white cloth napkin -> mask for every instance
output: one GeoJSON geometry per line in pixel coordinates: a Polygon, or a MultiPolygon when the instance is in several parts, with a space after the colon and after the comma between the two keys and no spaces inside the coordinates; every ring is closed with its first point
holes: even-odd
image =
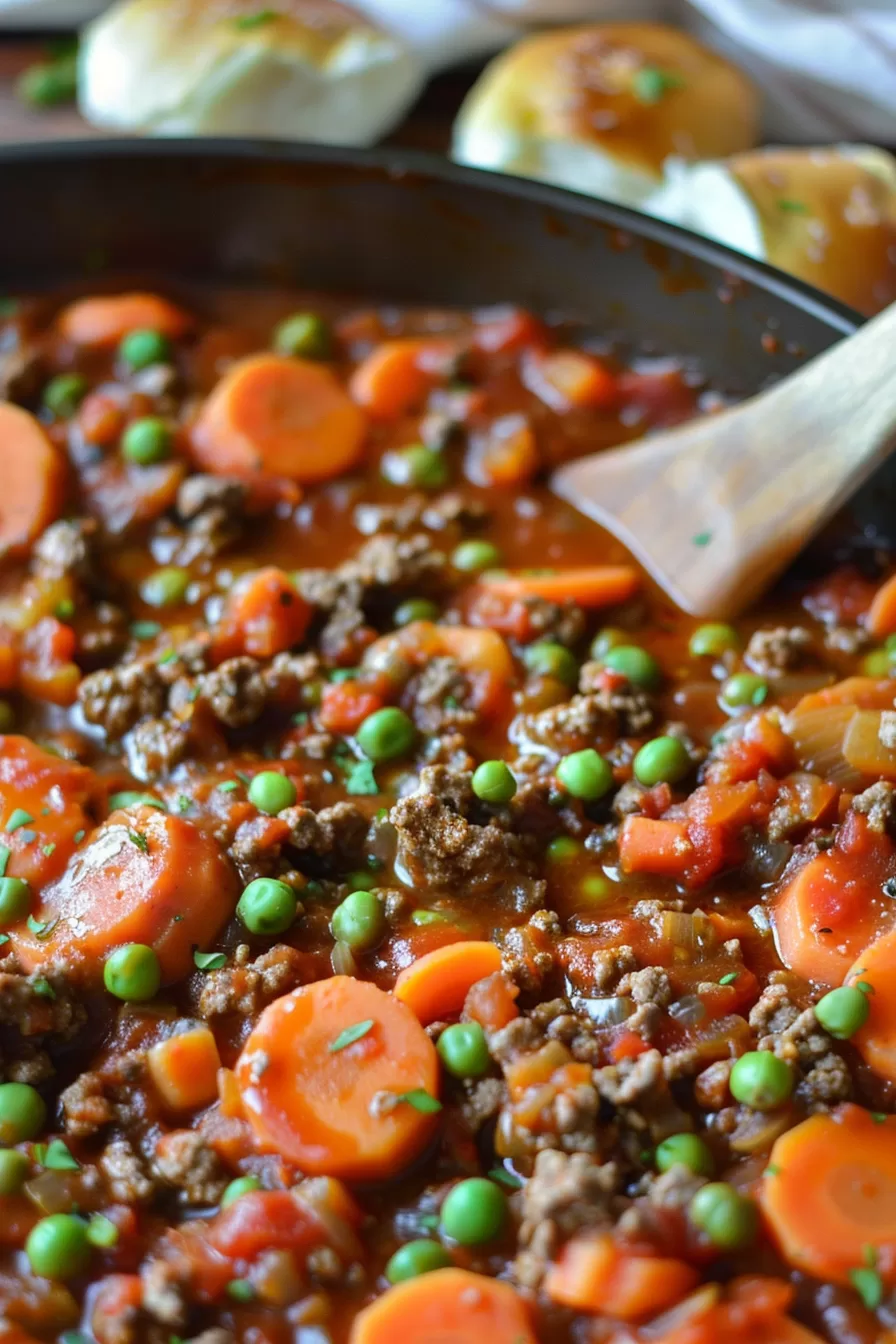
{"type": "MultiPolygon", "coordinates": [[[[747,70],[761,87],[766,99],[765,136],[794,143],[860,139],[896,145],[896,0],[348,0],[356,8],[400,34],[417,51],[425,68],[432,73],[465,59],[487,55],[538,25],[594,20],[657,19],[685,25],[747,70]]],[[[66,27],[87,19],[105,7],[102,0],[0,0],[0,26],[66,27]]]]}

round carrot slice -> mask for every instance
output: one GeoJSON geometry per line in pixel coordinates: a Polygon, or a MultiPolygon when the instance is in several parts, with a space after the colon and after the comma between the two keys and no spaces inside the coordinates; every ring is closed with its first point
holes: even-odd
{"type": "Polygon", "coordinates": [[[260,1146],[291,1159],[307,1173],[360,1180],[389,1178],[402,1170],[422,1150],[434,1131],[434,1101],[439,1081],[436,1049],[408,1008],[374,985],[343,975],[301,987],[267,1007],[245,1045],[236,1068],[243,1104],[260,1146]]]}
{"type": "Polygon", "coordinates": [[[184,819],[143,806],[111,814],[80,850],[59,879],[43,890],[37,921],[43,928],[21,924],[11,932],[14,950],[28,971],[61,956],[87,983],[102,980],[103,961],[114,948],[126,943],[142,943],[153,947],[158,956],[165,983],[182,978],[193,969],[193,949],[206,946],[233,913],[237,897],[237,878],[218,842],[184,819]]]}
{"type": "Polygon", "coordinates": [[[5,875],[24,879],[36,890],[61,875],[79,842],[94,825],[86,809],[100,796],[98,780],[89,768],[47,752],[27,738],[16,735],[0,736],[0,843],[9,852],[5,864],[5,875]]]}
{"type": "Polygon", "coordinates": [[[772,1149],[769,1168],[759,1191],[760,1202],[774,1240],[791,1266],[821,1279],[848,1285],[851,1272],[866,1263],[867,1248],[872,1246],[878,1270],[888,1283],[896,1282],[896,1118],[876,1117],[856,1105],[845,1105],[833,1114],[816,1114],[779,1137],[772,1149]]]}
{"type": "Polygon", "coordinates": [[[2,447],[2,485],[0,492],[0,558],[6,555],[17,556],[25,553],[46,527],[60,516],[64,505],[66,477],[64,460],[35,418],[17,406],[0,401],[0,441],[2,447]]]}
{"type": "Polygon", "coordinates": [[[851,1041],[867,1063],[876,1073],[892,1082],[896,1082],[896,957],[896,930],[891,930],[872,942],[861,954],[847,977],[848,983],[868,986],[869,1015],[865,1025],[851,1037],[851,1041]]]}
{"type": "Polygon", "coordinates": [[[247,476],[262,474],[283,477],[303,484],[337,477],[355,465],[360,457],[366,431],[366,419],[329,368],[316,362],[262,353],[234,363],[204,403],[191,434],[193,455],[199,466],[211,473],[247,476]]]}
{"type": "Polygon", "coordinates": [[[473,984],[501,970],[501,953],[495,945],[486,941],[464,941],[437,948],[418,958],[400,973],[394,987],[394,996],[407,1005],[424,1025],[445,1017],[455,1016],[461,1012],[466,996],[473,984]]]}
{"type": "Polygon", "coordinates": [[[390,1289],[357,1316],[352,1328],[349,1344],[461,1344],[537,1344],[524,1302],[509,1285],[463,1269],[445,1268],[403,1282],[390,1289]]]}
{"type": "Polygon", "coordinates": [[[189,316],[169,301],[157,295],[141,292],[113,295],[101,295],[81,299],[65,307],[56,318],[56,328],[62,338],[76,345],[97,348],[107,348],[115,345],[131,331],[148,329],[175,340],[185,334],[192,324],[189,316]]]}

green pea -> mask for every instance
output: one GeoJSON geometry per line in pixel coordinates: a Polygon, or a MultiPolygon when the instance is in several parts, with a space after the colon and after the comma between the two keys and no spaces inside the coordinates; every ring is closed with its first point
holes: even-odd
{"type": "Polygon", "coordinates": [[[748,706],[758,707],[766,701],[769,691],[769,686],[766,679],[756,674],[742,672],[734,675],[725,682],[721,692],[721,701],[724,708],[728,711],[748,706]]]}
{"type": "Polygon", "coordinates": [[[58,375],[49,381],[43,390],[42,398],[44,406],[58,419],[67,419],[74,415],[85,396],[89,387],[87,379],[81,374],[72,372],[58,375]]]}
{"type": "Polygon", "coordinates": [[[847,1039],[854,1035],[866,1023],[870,1013],[869,995],[856,986],[842,986],[825,994],[815,1006],[815,1016],[822,1027],[831,1035],[838,1039],[847,1039]]]}
{"type": "Polygon", "coordinates": [[[25,1249],[33,1273],[44,1278],[65,1281],[76,1277],[86,1272],[91,1256],[91,1249],[87,1233],[87,1224],[81,1219],[70,1214],[57,1213],[43,1219],[34,1226],[27,1238],[25,1249]]]}
{"type": "Polygon", "coordinates": [[[701,1231],[714,1246],[721,1250],[736,1251],[752,1244],[757,1234],[758,1220],[756,1208],[753,1202],[743,1196],[731,1186],[721,1181],[703,1186],[694,1196],[688,1210],[691,1223],[701,1231]]]}
{"type": "Polygon", "coordinates": [[[12,877],[5,877],[0,880],[0,927],[8,927],[18,922],[30,913],[32,893],[29,883],[23,879],[12,877]]]}
{"type": "Polygon", "coordinates": [[[260,811],[273,816],[294,805],[297,798],[296,786],[291,778],[277,771],[263,771],[253,777],[248,788],[248,800],[260,811]]]}
{"type": "Polygon", "coordinates": [[[0,1196],[6,1196],[18,1193],[22,1188],[30,1172],[31,1165],[26,1155],[15,1148],[0,1149],[0,1196]]]}
{"type": "Polygon", "coordinates": [[[45,1103],[39,1092],[29,1084],[17,1082],[0,1083],[0,1143],[12,1145],[35,1138],[41,1131],[46,1123],[47,1111],[45,1103]]]}
{"type": "Polygon", "coordinates": [[[474,794],[483,801],[494,804],[503,804],[509,802],[514,796],[517,790],[516,779],[506,763],[500,760],[491,760],[482,763],[473,774],[471,783],[474,794]]]}
{"type": "Polygon", "coordinates": [[[777,1108],[789,1099],[793,1086],[793,1075],[788,1064],[769,1051],[750,1051],[741,1056],[735,1063],[730,1074],[729,1084],[730,1090],[735,1099],[755,1110],[768,1111],[777,1108]]]}
{"type": "Polygon", "coordinates": [[[631,685],[648,690],[657,689],[662,679],[662,672],[657,660],[645,650],[636,645],[618,645],[609,649],[602,660],[605,666],[625,677],[631,685]]]}
{"type": "Polygon", "coordinates": [[[437,1045],[438,1053],[446,1070],[456,1077],[474,1079],[483,1077],[490,1068],[490,1058],[484,1030],[477,1022],[454,1024],[446,1028],[439,1038],[437,1045]]]}
{"type": "Polygon", "coordinates": [[[131,463],[142,466],[153,465],[166,460],[170,457],[173,441],[173,435],[166,421],[159,417],[151,416],[133,421],[125,430],[121,440],[122,455],[131,463]]]}
{"type": "Polygon", "coordinates": [[[584,877],[579,884],[579,893],[589,901],[605,901],[614,893],[614,883],[601,874],[592,873],[584,877]]]}
{"type": "Polygon", "coordinates": [[[15,713],[11,704],[6,700],[0,699],[0,733],[8,733],[14,729],[16,721],[15,713]]]}
{"type": "Polygon", "coordinates": [[[595,801],[603,797],[612,789],[614,782],[613,772],[609,762],[593,748],[587,748],[563,757],[556,767],[556,777],[571,796],[586,801],[595,801]]]}
{"type": "Polygon", "coordinates": [[[379,884],[378,875],[372,871],[356,870],[346,875],[345,882],[351,891],[373,891],[379,884]]]}
{"type": "Polygon", "coordinates": [[[183,602],[190,583],[189,571],[179,567],[169,566],[158,569],[144,580],[140,588],[140,594],[144,602],[155,607],[175,606],[183,602]]]}
{"type": "Polygon", "coordinates": [[[714,1173],[715,1164],[711,1151],[703,1139],[692,1133],[681,1133],[669,1137],[658,1144],[655,1154],[655,1160],[658,1171],[665,1172],[677,1165],[682,1165],[697,1175],[710,1176],[714,1173]]]}
{"type": "Polygon", "coordinates": [[[278,353],[289,356],[323,360],[329,359],[332,353],[332,335],[328,325],[319,315],[309,312],[300,312],[291,315],[278,325],[273,335],[273,347],[278,353]]]}
{"type": "Polygon", "coordinates": [[[736,650],[742,645],[738,633],[731,625],[721,623],[709,623],[698,627],[692,634],[689,643],[689,652],[694,657],[719,657],[726,652],[736,650]]]}
{"type": "Polygon", "coordinates": [[[590,647],[590,655],[592,659],[603,662],[609,650],[620,645],[628,644],[629,636],[627,632],[619,628],[607,627],[598,632],[595,636],[590,647]]]}
{"type": "Polygon", "coordinates": [[[16,83],[16,92],[22,101],[34,107],[49,107],[74,100],[77,92],[77,65],[74,57],[66,56],[55,60],[35,63],[26,68],[16,83]]]}
{"type": "Polygon", "coordinates": [[[371,892],[361,890],[350,893],[334,910],[331,921],[331,931],[336,941],[344,942],[354,951],[368,950],[378,943],[385,934],[387,922],[383,903],[371,892]]]}
{"type": "Polygon", "coordinates": [[[570,650],[558,643],[550,641],[540,641],[527,647],[522,654],[523,661],[530,673],[537,676],[554,678],[567,686],[575,686],[578,679],[579,669],[578,661],[570,650]]]}
{"type": "Polygon", "coordinates": [[[882,679],[892,676],[894,672],[894,663],[893,654],[885,649],[877,649],[866,655],[862,661],[862,670],[864,675],[878,679],[882,679]]]}
{"type": "Polygon", "coordinates": [[[884,646],[885,650],[893,656],[896,656],[896,635],[892,634],[885,639],[884,646]]]}
{"type": "Polygon", "coordinates": [[[432,601],[420,598],[421,599],[410,599],[400,604],[396,609],[393,616],[393,621],[396,627],[402,627],[416,621],[436,621],[441,613],[438,604],[432,601]]]}
{"type": "Polygon", "coordinates": [[[152,947],[135,942],[117,947],[105,960],[103,976],[106,990],[120,1000],[127,1002],[143,1002],[152,999],[157,993],[161,984],[161,970],[158,958],[152,947]]]}
{"type": "Polygon", "coordinates": [[[551,840],[546,847],[546,858],[552,862],[561,862],[568,861],[580,856],[584,851],[581,842],[570,836],[558,836],[551,840]]]}
{"type": "Polygon", "coordinates": [[[282,933],[290,927],[295,921],[299,906],[295,891],[285,882],[268,878],[258,878],[248,884],[241,896],[236,908],[237,915],[249,932],[258,935],[270,935],[282,933]]]}
{"type": "Polygon", "coordinates": [[[496,1184],[483,1178],[472,1178],[459,1182],[448,1194],[441,1206],[440,1221],[442,1232],[458,1244],[467,1246],[480,1245],[493,1240],[500,1235],[506,1223],[507,1209],[505,1196],[496,1184]]]}
{"type": "Polygon", "coordinates": [[[156,364],[167,362],[172,354],[169,340],[161,333],[155,330],[146,328],[133,330],[123,337],[117,350],[120,360],[134,372],[156,364]]]}
{"type": "Polygon", "coordinates": [[[235,1179],[228,1184],[220,1198],[220,1205],[222,1209],[232,1204],[242,1196],[261,1189],[261,1182],[257,1176],[247,1175],[235,1179]]]}
{"type": "Polygon", "coordinates": [[[109,811],[140,805],[150,806],[161,811],[166,811],[164,804],[154,796],[137,791],[125,790],[111,795],[109,799],[109,811]]]}
{"type": "Polygon", "coordinates": [[[449,478],[448,463],[442,454],[422,444],[414,444],[405,448],[388,452],[382,458],[381,471],[384,478],[393,485],[435,490],[445,486],[449,478]]]}
{"type": "Polygon", "coordinates": [[[482,540],[468,540],[459,544],[450,555],[451,562],[455,569],[468,573],[473,573],[498,568],[503,564],[503,555],[495,544],[482,540]]]}
{"type": "Polygon", "coordinates": [[[407,754],[415,744],[417,734],[413,722],[404,711],[396,707],[385,707],[368,716],[361,724],[356,735],[358,744],[369,759],[377,763],[392,760],[407,754]]]}
{"type": "Polygon", "coordinates": [[[450,1255],[438,1242],[428,1239],[417,1239],[402,1246],[392,1255],[385,1268],[385,1275],[390,1284],[396,1284],[442,1268],[449,1267],[452,1263],[450,1255]]]}
{"type": "Polygon", "coordinates": [[[671,784],[679,782],[691,772],[693,765],[684,743],[678,737],[666,735],[654,739],[645,744],[634,757],[633,766],[634,775],[639,782],[649,787],[662,782],[671,784]]]}

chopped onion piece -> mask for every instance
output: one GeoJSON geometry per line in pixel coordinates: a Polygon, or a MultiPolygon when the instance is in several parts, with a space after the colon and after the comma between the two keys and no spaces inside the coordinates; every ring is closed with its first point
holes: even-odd
{"type": "Polygon", "coordinates": [[[828,779],[842,788],[849,788],[862,783],[864,775],[846,760],[843,751],[843,742],[850,722],[857,712],[855,705],[834,705],[800,711],[796,709],[782,721],[785,731],[792,741],[802,767],[828,779]]]}
{"type": "Polygon", "coordinates": [[[635,1006],[630,998],[623,996],[614,996],[598,999],[577,999],[573,1005],[584,1013],[599,1027],[610,1027],[620,1025],[635,1013],[635,1006]]]}
{"type": "Polygon", "coordinates": [[[896,750],[883,745],[881,738],[882,715],[880,711],[857,710],[853,715],[847,727],[843,742],[843,754],[849,764],[864,775],[892,780],[896,778],[896,750]]]}
{"type": "Polygon", "coordinates": [[[687,995],[668,1007],[668,1014],[683,1026],[688,1027],[698,1025],[706,1016],[706,1007],[702,1000],[696,995],[687,995]]]}

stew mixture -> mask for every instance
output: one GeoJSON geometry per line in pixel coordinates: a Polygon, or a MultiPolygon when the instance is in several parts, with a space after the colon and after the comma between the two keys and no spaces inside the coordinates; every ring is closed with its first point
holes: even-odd
{"type": "Polygon", "coordinates": [[[473,314],[360,312],[283,297],[198,296],[182,307],[156,295],[132,293],[7,305],[0,341],[0,635],[0,1343],[245,1344],[865,1344],[896,1339],[896,591],[883,557],[790,587],[739,627],[691,622],[657,595],[615,542],[548,493],[543,480],[551,464],[711,406],[697,376],[671,362],[629,367],[516,309],[473,314]]]}

